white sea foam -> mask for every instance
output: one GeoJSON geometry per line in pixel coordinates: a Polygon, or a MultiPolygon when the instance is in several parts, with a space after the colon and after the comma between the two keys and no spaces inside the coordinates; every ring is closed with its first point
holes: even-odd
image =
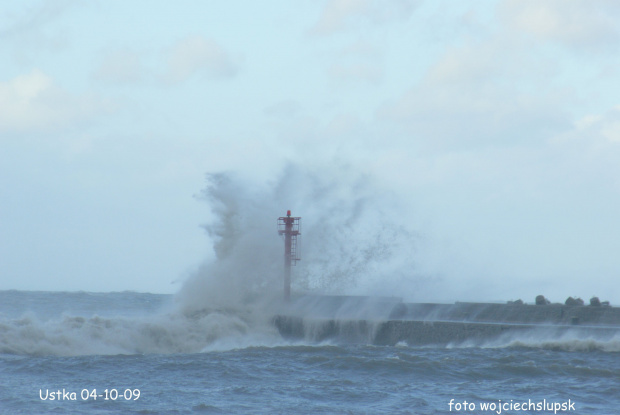
{"type": "Polygon", "coordinates": [[[594,330],[585,330],[580,328],[570,329],[563,329],[548,327],[543,328],[536,328],[529,330],[515,330],[495,338],[483,340],[471,340],[455,344],[451,344],[450,347],[469,347],[500,348],[517,347],[534,348],[569,351],[593,351],[620,352],[620,334],[616,331],[594,330]]]}
{"type": "Polygon", "coordinates": [[[162,314],[140,317],[105,317],[93,316],[89,317],[64,315],[60,318],[43,321],[33,315],[25,315],[21,318],[0,320],[0,353],[31,355],[58,355],[62,356],[100,354],[188,353],[192,353],[226,347],[235,347],[262,344],[271,344],[281,339],[273,326],[254,318],[250,319],[244,316],[214,311],[202,315],[188,316],[178,313],[162,314]]]}

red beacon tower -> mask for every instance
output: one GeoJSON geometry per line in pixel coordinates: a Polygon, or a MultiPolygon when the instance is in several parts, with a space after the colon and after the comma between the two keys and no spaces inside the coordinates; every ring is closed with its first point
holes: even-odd
{"type": "Polygon", "coordinates": [[[285,244],[284,251],[284,298],[286,301],[290,300],[291,270],[291,266],[296,265],[296,262],[300,260],[301,240],[299,237],[301,234],[301,217],[292,217],[290,209],[287,212],[287,216],[278,218],[277,226],[278,226],[278,235],[284,235],[285,244]]]}

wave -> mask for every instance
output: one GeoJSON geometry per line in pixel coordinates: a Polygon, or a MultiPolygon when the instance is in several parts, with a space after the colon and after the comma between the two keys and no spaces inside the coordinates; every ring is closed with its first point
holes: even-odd
{"type": "Polygon", "coordinates": [[[179,313],[172,313],[141,317],[113,317],[64,315],[60,318],[43,321],[32,313],[26,314],[16,319],[0,319],[0,354],[73,356],[84,355],[146,354],[193,353],[254,345],[267,345],[276,344],[280,338],[274,327],[254,316],[250,316],[223,311],[212,311],[190,316],[179,313]]]}
{"type": "Polygon", "coordinates": [[[558,331],[547,328],[538,328],[504,333],[500,336],[442,343],[424,342],[409,343],[401,340],[393,345],[381,338],[381,321],[369,322],[360,327],[352,322],[317,322],[307,321],[299,325],[300,332],[294,337],[282,336],[271,317],[258,313],[254,310],[204,310],[188,314],[178,311],[148,316],[118,316],[114,317],[63,315],[59,318],[43,320],[31,313],[12,319],[0,319],[0,354],[42,356],[114,355],[194,353],[221,351],[259,347],[286,347],[293,346],[322,347],[327,345],[370,344],[408,348],[526,348],[573,352],[620,352],[620,334],[613,332],[592,333],[575,330],[558,331]]]}
{"type": "Polygon", "coordinates": [[[524,330],[511,332],[495,338],[475,342],[471,341],[467,341],[456,344],[451,344],[447,347],[470,347],[493,348],[525,348],[572,352],[620,352],[620,334],[618,331],[612,332],[601,332],[599,333],[587,332],[577,329],[564,331],[560,332],[549,328],[543,329],[536,328],[529,330],[524,330]]]}

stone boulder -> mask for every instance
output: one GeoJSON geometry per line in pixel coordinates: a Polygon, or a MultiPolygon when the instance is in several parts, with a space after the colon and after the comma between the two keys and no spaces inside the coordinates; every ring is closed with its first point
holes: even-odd
{"type": "Polygon", "coordinates": [[[565,300],[565,305],[570,306],[582,306],[584,305],[584,301],[580,298],[578,298],[568,297],[566,301],[565,300]]]}

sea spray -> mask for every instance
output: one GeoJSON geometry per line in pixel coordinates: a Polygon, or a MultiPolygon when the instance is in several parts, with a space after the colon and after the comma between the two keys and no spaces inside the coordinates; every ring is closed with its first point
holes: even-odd
{"type": "Polygon", "coordinates": [[[182,308],[192,310],[215,306],[263,308],[264,304],[272,304],[281,297],[283,272],[283,245],[275,230],[275,220],[289,209],[303,218],[303,255],[293,274],[293,292],[316,292],[361,294],[402,295],[404,285],[414,288],[418,279],[414,264],[416,241],[415,233],[407,229],[398,210],[399,203],[392,194],[381,189],[370,177],[343,166],[324,166],[319,170],[311,170],[290,164],[275,181],[256,184],[233,173],[207,175],[207,185],[197,198],[208,203],[213,220],[204,226],[213,243],[215,260],[204,263],[187,281],[176,298],[182,308]]]}
{"type": "Polygon", "coordinates": [[[90,316],[71,316],[67,315],[43,321],[33,316],[16,319],[0,319],[0,327],[2,331],[0,338],[0,354],[73,356],[80,355],[91,355],[192,353],[200,352],[213,343],[223,338],[236,339],[247,337],[253,341],[260,337],[258,344],[271,345],[271,340],[276,340],[277,333],[270,327],[256,324],[245,316],[221,311],[212,311],[199,315],[189,316],[178,313],[157,313],[150,316],[118,316],[114,317],[90,316]]]}
{"type": "MultiPolygon", "coordinates": [[[[96,294],[102,301],[92,303],[88,310],[82,306],[82,296],[91,298],[91,294],[0,291],[0,305],[22,303],[21,307],[4,308],[0,316],[0,354],[7,356],[52,356],[182,354],[238,349],[256,346],[275,347],[297,344],[315,344],[327,341],[334,344],[370,344],[375,336],[371,327],[360,327],[360,320],[369,321],[378,318],[377,326],[381,326],[380,321],[386,318],[375,312],[372,302],[361,306],[356,300],[354,308],[341,307],[332,311],[326,305],[327,297],[321,297],[300,299],[299,313],[310,316],[304,325],[307,329],[300,339],[283,338],[267,318],[256,319],[251,310],[244,312],[239,309],[206,309],[190,314],[185,314],[168,305],[171,297],[140,293],[118,293],[96,294]],[[25,311],[33,301],[45,296],[46,312],[25,311]],[[321,316],[321,312],[337,315],[343,323],[328,327],[330,319],[313,320],[312,316],[321,316]],[[152,304],[140,314],[134,304],[152,304]],[[80,313],[58,311],[84,308],[80,313]],[[334,331],[335,336],[325,337],[326,329],[334,331]]],[[[580,335],[578,331],[568,330],[562,335],[547,335],[541,330],[511,332],[497,339],[480,342],[466,342],[449,345],[444,350],[477,350],[481,353],[490,353],[494,350],[504,350],[508,353],[525,353],[527,349],[533,353],[542,349],[547,357],[556,351],[599,356],[603,353],[616,353],[620,351],[620,338],[605,333],[580,335]]],[[[525,361],[497,362],[493,369],[517,375],[525,372],[539,377],[545,373],[538,367],[532,367],[525,361]]],[[[576,376],[612,380],[618,377],[608,368],[596,369],[586,365],[578,365],[565,370],[576,376]]],[[[400,342],[400,348],[408,349],[413,346],[400,342]]],[[[432,345],[432,349],[444,349],[443,346],[432,345]]]]}
{"type": "Polygon", "coordinates": [[[303,257],[293,273],[293,292],[401,295],[405,286],[415,287],[417,280],[414,263],[416,237],[404,225],[395,198],[367,176],[345,166],[336,164],[311,170],[290,164],[275,181],[258,183],[229,172],[207,175],[207,185],[197,198],[208,204],[213,219],[203,226],[213,244],[214,258],[200,265],[175,296],[174,305],[160,310],[152,310],[146,315],[121,316],[67,312],[54,318],[28,317],[2,319],[1,353],[36,355],[138,354],[161,353],[192,353],[222,348],[280,344],[282,340],[271,321],[282,305],[283,246],[275,225],[276,219],[289,209],[304,218],[303,238],[304,246],[303,257]]]}

